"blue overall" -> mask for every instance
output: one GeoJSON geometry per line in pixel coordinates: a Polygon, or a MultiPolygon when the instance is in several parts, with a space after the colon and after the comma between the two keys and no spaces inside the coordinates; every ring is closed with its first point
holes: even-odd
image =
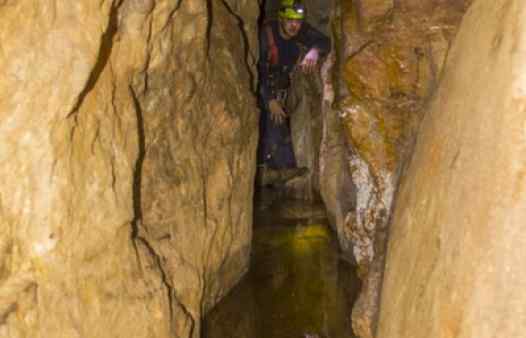
{"type": "Polygon", "coordinates": [[[290,131],[290,120],[288,117],[282,124],[278,124],[272,121],[270,112],[266,107],[262,107],[260,123],[260,137],[258,151],[258,163],[263,164],[273,169],[292,168],[296,167],[296,163],[290,131]]]}

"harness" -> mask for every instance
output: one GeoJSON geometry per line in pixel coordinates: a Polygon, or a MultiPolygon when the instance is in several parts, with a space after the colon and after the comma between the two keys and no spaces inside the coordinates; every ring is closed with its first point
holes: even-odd
{"type": "Polygon", "coordinates": [[[265,29],[269,51],[267,57],[268,84],[270,89],[277,100],[283,103],[286,101],[288,94],[288,90],[290,83],[289,71],[286,67],[279,64],[279,50],[276,44],[271,24],[265,25],[265,29]]]}
{"type": "Polygon", "coordinates": [[[267,61],[270,65],[277,65],[279,61],[279,51],[275,42],[274,35],[272,31],[272,28],[270,24],[266,24],[265,29],[266,33],[268,42],[269,50],[267,61]]]}

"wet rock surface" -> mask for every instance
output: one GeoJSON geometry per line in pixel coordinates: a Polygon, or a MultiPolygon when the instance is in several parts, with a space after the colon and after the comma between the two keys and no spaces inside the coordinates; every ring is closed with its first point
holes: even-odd
{"type": "Polygon", "coordinates": [[[13,338],[44,337],[200,337],[200,316],[239,279],[248,266],[252,215],[252,186],[257,136],[257,114],[253,93],[257,3],[250,1],[167,1],[161,0],[77,1],[73,4],[56,1],[39,2],[23,1],[0,1],[0,182],[0,336],[13,338]]]}
{"type": "Polygon", "coordinates": [[[352,5],[348,3],[342,5],[340,18],[344,29],[339,37],[343,40],[341,64],[340,99],[335,102],[339,107],[340,118],[343,123],[343,135],[348,148],[349,175],[355,187],[353,211],[344,222],[349,229],[347,241],[352,242],[352,251],[358,262],[365,266],[374,259],[374,237],[377,230],[384,228],[388,220],[399,171],[411,150],[418,123],[423,115],[423,105],[438,81],[449,46],[462,16],[464,7],[457,2],[443,2],[425,1],[417,5],[407,1],[402,1],[395,5],[390,1],[377,1],[370,4],[352,5]]]}
{"type": "Polygon", "coordinates": [[[381,1],[342,2],[335,10],[335,28],[333,38],[337,45],[337,53],[325,65],[322,74],[324,80],[323,109],[324,128],[320,162],[321,192],[328,209],[329,217],[337,232],[341,246],[346,255],[357,261],[364,288],[353,312],[353,323],[356,333],[363,338],[375,336],[388,226],[393,202],[400,175],[407,163],[426,102],[438,83],[449,48],[463,14],[468,4],[462,1],[381,1]]]}

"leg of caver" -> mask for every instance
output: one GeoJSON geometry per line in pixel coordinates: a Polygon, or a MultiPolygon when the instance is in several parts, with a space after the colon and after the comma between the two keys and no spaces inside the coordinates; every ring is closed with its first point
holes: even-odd
{"type": "Polygon", "coordinates": [[[261,109],[261,114],[259,124],[259,134],[257,154],[257,161],[258,167],[267,166],[268,164],[267,162],[269,158],[270,150],[270,144],[267,136],[268,122],[268,118],[269,112],[265,109],[261,109]]]}
{"type": "Polygon", "coordinates": [[[265,165],[268,167],[276,169],[285,168],[290,168],[295,167],[296,163],[293,150],[292,143],[290,137],[290,129],[287,121],[281,124],[278,124],[271,120],[270,113],[267,109],[262,111],[262,115],[260,133],[260,143],[258,152],[259,160],[259,164],[265,165]]]}
{"type": "Polygon", "coordinates": [[[303,176],[308,173],[308,168],[293,168],[275,169],[263,167],[264,168],[259,168],[256,178],[256,184],[259,186],[279,186],[284,184],[288,181],[294,178],[303,176]]]}
{"type": "Polygon", "coordinates": [[[271,137],[274,132],[272,129],[272,124],[270,118],[270,113],[266,108],[262,108],[261,112],[260,125],[260,129],[258,151],[258,165],[267,167],[271,165],[272,157],[272,149],[274,148],[273,143],[274,137],[271,137]]]}
{"type": "Polygon", "coordinates": [[[291,135],[288,118],[285,122],[279,125],[274,124],[274,134],[272,135],[276,139],[272,142],[276,145],[273,153],[274,166],[272,167],[279,169],[292,168],[296,167],[296,163],[291,137],[291,135]]]}
{"type": "Polygon", "coordinates": [[[260,143],[260,155],[264,160],[258,171],[256,182],[257,186],[281,185],[293,178],[307,174],[308,168],[296,168],[296,163],[292,145],[288,121],[279,125],[270,120],[270,113],[266,112],[262,119],[262,123],[260,143]]]}

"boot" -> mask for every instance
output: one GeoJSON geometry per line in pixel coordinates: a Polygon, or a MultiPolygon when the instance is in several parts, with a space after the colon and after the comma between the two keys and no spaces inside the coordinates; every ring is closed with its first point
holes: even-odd
{"type": "Polygon", "coordinates": [[[298,168],[292,168],[274,169],[263,166],[258,169],[256,177],[256,186],[282,185],[294,178],[299,177],[305,176],[309,172],[308,168],[304,167],[298,168]]]}

